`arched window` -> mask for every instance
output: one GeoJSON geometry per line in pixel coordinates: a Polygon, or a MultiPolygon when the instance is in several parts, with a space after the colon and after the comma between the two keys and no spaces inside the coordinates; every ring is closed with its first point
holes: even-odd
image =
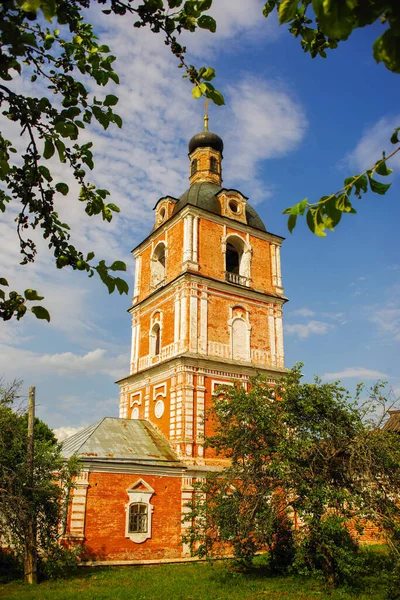
{"type": "Polygon", "coordinates": [[[237,249],[232,243],[228,242],[226,249],[226,271],[229,273],[239,274],[240,262],[241,255],[237,249]]]}
{"type": "Polygon", "coordinates": [[[164,243],[160,242],[156,247],[153,253],[151,260],[151,288],[154,289],[164,284],[165,283],[166,263],[166,248],[164,243]]]}
{"type": "Polygon", "coordinates": [[[218,174],[218,162],[216,157],[212,156],[211,155],[210,162],[210,170],[213,174],[214,173],[218,174]]]}
{"type": "Polygon", "coordinates": [[[248,285],[250,277],[250,266],[251,250],[243,239],[239,236],[233,235],[228,238],[226,242],[225,261],[226,281],[240,285],[248,285]]]}
{"type": "Polygon", "coordinates": [[[191,165],[191,176],[192,176],[196,173],[197,169],[197,166],[198,162],[196,158],[192,160],[191,165]]]}
{"type": "Polygon", "coordinates": [[[129,506],[129,516],[128,533],[148,533],[148,504],[142,503],[134,503],[129,506]]]}
{"type": "Polygon", "coordinates": [[[160,353],[160,343],[161,331],[159,323],[155,323],[152,328],[150,336],[150,352],[151,356],[158,356],[160,353]]]}

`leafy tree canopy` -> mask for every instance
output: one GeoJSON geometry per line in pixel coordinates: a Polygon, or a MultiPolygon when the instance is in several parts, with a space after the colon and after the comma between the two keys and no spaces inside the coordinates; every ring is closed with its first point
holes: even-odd
{"type": "Polygon", "coordinates": [[[281,566],[291,564],[295,558],[310,570],[320,569],[328,582],[335,582],[343,574],[340,553],[357,545],[348,529],[361,531],[366,522],[372,522],[391,539],[394,521],[399,516],[400,462],[400,436],[380,429],[377,411],[385,415],[388,407],[380,384],[374,387],[367,402],[361,403],[361,387],[354,402],[340,383],[324,383],[317,378],[313,383],[302,383],[300,367],[295,367],[274,387],[261,377],[252,381],[250,390],[229,386],[219,389],[208,418],[212,420],[214,433],[206,439],[206,445],[215,449],[219,455],[230,459],[230,464],[221,471],[196,484],[192,509],[187,518],[189,525],[186,538],[196,556],[210,556],[232,550],[238,559],[249,565],[257,551],[269,549],[273,560],[281,566]],[[298,525],[294,533],[290,529],[295,521],[298,525]]]}
{"type": "MultiPolygon", "coordinates": [[[[104,13],[130,16],[134,27],[149,27],[153,33],[161,33],[193,86],[193,97],[205,96],[220,105],[225,100],[210,82],[215,76],[214,69],[203,67],[198,70],[185,62],[185,50],[176,39],[182,30],[193,31],[198,27],[215,32],[215,20],[206,14],[213,0],[189,0],[183,4],[181,0],[146,0],[126,3],[120,0],[7,0],[0,5],[0,103],[3,117],[12,121],[28,142],[23,155],[19,156],[13,142],[0,134],[0,180],[4,183],[0,192],[0,211],[4,212],[11,203],[20,202],[16,222],[23,264],[34,262],[37,252],[36,242],[29,236],[32,229],[40,230],[54,256],[57,268],[70,267],[75,270],[85,271],[90,277],[97,274],[111,293],[116,289],[120,294],[128,292],[127,281],[113,274],[127,270],[122,260],[107,264],[105,260],[96,261],[93,251],[85,255],[71,243],[69,225],[61,221],[55,207],[56,196],[66,196],[69,191],[67,183],[54,179],[47,162],[54,157],[70,171],[80,187],[79,201],[83,203],[87,216],[98,216],[109,222],[120,208],[108,200],[109,192],[92,184],[89,178],[94,167],[92,143],[79,144],[80,134],[94,119],[105,129],[112,126],[122,127],[122,118],[114,111],[119,99],[113,94],[101,94],[99,98],[88,91],[87,81],[91,80],[101,88],[111,82],[120,83],[113,66],[115,59],[108,46],[100,45],[91,25],[84,20],[81,10],[98,3],[104,13]],[[14,91],[19,76],[29,77],[32,83],[40,80],[48,86],[48,97],[29,97],[14,91]]],[[[23,317],[29,308],[37,318],[51,320],[48,311],[39,304],[30,305],[43,299],[36,290],[12,291],[6,295],[7,280],[0,275],[0,317],[4,320],[23,317]]]]}
{"type": "Polygon", "coordinates": [[[44,422],[35,418],[34,429],[34,464],[33,479],[30,475],[27,462],[27,440],[28,424],[27,415],[24,410],[16,408],[22,383],[16,381],[9,386],[0,380],[0,547],[12,547],[22,563],[22,558],[29,542],[28,537],[29,522],[34,519],[39,557],[48,557],[57,547],[57,540],[60,533],[59,528],[66,513],[66,507],[72,476],[78,472],[78,464],[75,458],[66,462],[62,457],[60,447],[52,432],[44,422]]]}

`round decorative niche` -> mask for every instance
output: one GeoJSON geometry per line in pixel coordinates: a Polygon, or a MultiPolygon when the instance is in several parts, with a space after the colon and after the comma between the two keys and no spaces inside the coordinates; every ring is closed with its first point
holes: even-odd
{"type": "Polygon", "coordinates": [[[136,407],[134,407],[131,414],[131,418],[134,419],[139,419],[139,409],[136,405],[136,407]]]}
{"type": "Polygon", "coordinates": [[[163,400],[158,400],[155,405],[155,414],[156,418],[160,418],[162,417],[164,413],[165,407],[163,400]]]}
{"type": "Polygon", "coordinates": [[[230,199],[228,203],[229,208],[232,213],[236,215],[239,215],[241,212],[241,207],[238,201],[234,199],[230,199]]]}
{"type": "Polygon", "coordinates": [[[164,206],[162,206],[159,211],[159,220],[162,221],[163,221],[166,215],[166,207],[164,206]]]}

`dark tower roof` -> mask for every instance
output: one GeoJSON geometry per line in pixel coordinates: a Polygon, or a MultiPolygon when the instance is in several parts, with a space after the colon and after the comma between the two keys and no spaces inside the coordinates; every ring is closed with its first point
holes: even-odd
{"type": "Polygon", "coordinates": [[[190,155],[196,148],[203,147],[210,147],[218,151],[222,154],[223,150],[223,142],[221,138],[216,134],[207,130],[193,136],[189,142],[188,148],[190,155]]]}
{"type": "MultiPolygon", "coordinates": [[[[187,205],[193,205],[215,214],[221,215],[221,205],[217,195],[223,189],[222,187],[210,182],[198,182],[191,185],[180,197],[177,203],[175,204],[173,214],[175,214],[187,205]]],[[[247,224],[250,226],[263,231],[267,231],[263,222],[255,210],[248,204],[246,206],[246,212],[247,224]]]]}

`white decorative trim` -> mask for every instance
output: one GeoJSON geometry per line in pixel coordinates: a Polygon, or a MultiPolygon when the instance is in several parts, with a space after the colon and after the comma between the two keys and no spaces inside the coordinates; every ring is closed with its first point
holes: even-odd
{"type": "Polygon", "coordinates": [[[181,349],[185,348],[186,343],[187,329],[187,300],[186,296],[185,296],[181,298],[181,305],[180,318],[181,316],[180,339],[181,349]]]}
{"type": "Polygon", "coordinates": [[[190,302],[190,351],[196,353],[198,349],[198,298],[196,289],[191,289],[190,302]]]}
{"type": "Polygon", "coordinates": [[[175,297],[174,302],[174,343],[178,343],[180,339],[180,310],[181,308],[179,295],[178,297],[178,293],[175,297]]]}
{"type": "Polygon", "coordinates": [[[155,401],[158,396],[160,396],[166,398],[167,392],[167,385],[166,383],[162,383],[162,384],[155,385],[153,389],[153,397],[155,401]]]}
{"type": "Polygon", "coordinates": [[[193,231],[192,252],[192,258],[193,262],[197,264],[198,260],[198,224],[199,220],[197,216],[193,218],[193,231]]]}
{"type": "Polygon", "coordinates": [[[131,393],[130,396],[130,407],[133,407],[134,404],[141,405],[142,403],[142,391],[136,391],[138,392],[131,393]],[[138,399],[133,399],[136,397],[138,397],[138,399]]]}
{"type": "Polygon", "coordinates": [[[154,410],[154,415],[155,413],[156,418],[160,419],[163,415],[165,410],[165,405],[163,401],[161,399],[156,402],[154,410]]]}
{"type": "Polygon", "coordinates": [[[269,337],[270,345],[271,362],[274,366],[276,363],[276,333],[275,328],[274,307],[272,306],[269,307],[268,320],[269,337]]]}
{"type": "Polygon", "coordinates": [[[129,500],[125,507],[126,514],[125,537],[130,539],[135,543],[141,543],[152,537],[152,515],[154,508],[150,503],[150,499],[154,493],[154,489],[141,478],[134,483],[132,487],[127,490],[129,500]],[[147,505],[147,532],[129,532],[129,509],[131,505],[136,503],[141,503],[147,505]]]}
{"type": "Polygon", "coordinates": [[[217,387],[222,385],[226,385],[233,386],[233,382],[229,381],[217,380],[212,380],[211,383],[211,390],[212,394],[214,394],[217,387]]]}
{"type": "Polygon", "coordinates": [[[208,297],[207,292],[201,292],[200,303],[200,325],[199,340],[198,349],[199,353],[203,354],[207,354],[208,348],[208,297]]]}

